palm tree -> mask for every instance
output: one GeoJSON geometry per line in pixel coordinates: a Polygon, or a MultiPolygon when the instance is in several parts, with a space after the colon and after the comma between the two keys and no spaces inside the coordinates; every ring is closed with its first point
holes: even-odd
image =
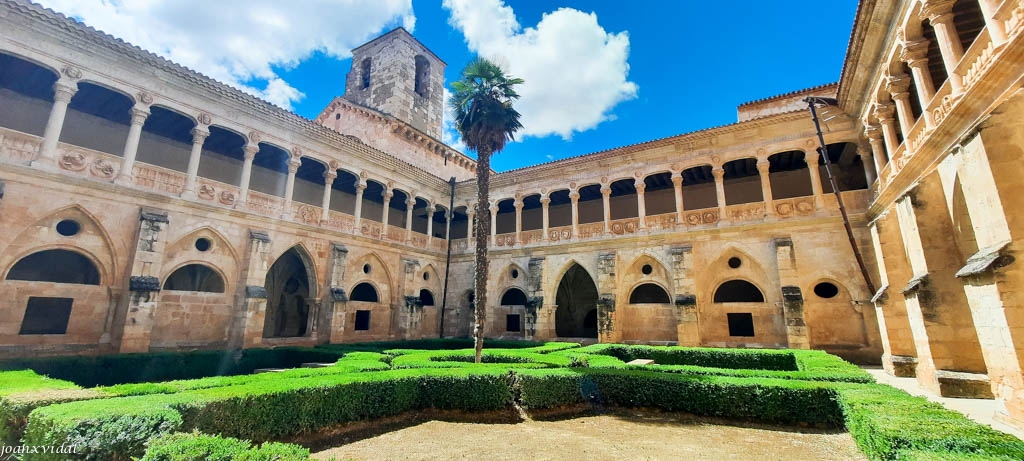
{"type": "Polygon", "coordinates": [[[512,106],[512,102],[519,97],[513,86],[523,83],[522,79],[507,76],[500,67],[487,59],[477,58],[463,69],[461,79],[452,83],[453,91],[448,102],[453,110],[456,126],[466,146],[477,152],[477,174],[478,196],[474,234],[476,242],[475,261],[475,308],[474,317],[475,361],[480,364],[483,344],[484,325],[487,302],[486,286],[488,275],[488,240],[491,228],[489,202],[490,156],[501,151],[509,140],[514,140],[514,133],[521,128],[520,115],[512,106]]]}

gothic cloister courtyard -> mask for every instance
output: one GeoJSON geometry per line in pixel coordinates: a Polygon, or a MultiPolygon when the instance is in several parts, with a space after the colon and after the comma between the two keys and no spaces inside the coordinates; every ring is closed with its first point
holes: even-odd
{"type": "Polygon", "coordinates": [[[865,0],[859,1],[838,81],[738,104],[731,123],[555,159],[495,172],[488,161],[518,129],[512,95],[498,104],[510,130],[476,145],[457,102],[474,80],[472,60],[457,83],[445,82],[446,62],[405,25],[375,31],[345,51],[351,60],[315,116],[303,116],[115,37],[29,0],[0,0],[0,460],[89,460],[528,459],[751,459],[1024,460],[1024,275],[1017,257],[1024,225],[1024,0],[865,0]],[[463,138],[450,139],[452,116],[463,138]]]}

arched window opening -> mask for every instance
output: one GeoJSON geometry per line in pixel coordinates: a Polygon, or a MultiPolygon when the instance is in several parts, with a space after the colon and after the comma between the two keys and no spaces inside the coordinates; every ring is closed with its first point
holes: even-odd
{"type": "Polygon", "coordinates": [[[436,238],[445,239],[447,238],[447,209],[440,205],[435,205],[433,216],[432,236],[436,238]]]}
{"type": "Polygon", "coordinates": [[[513,233],[515,232],[515,214],[514,199],[510,198],[497,201],[498,208],[493,224],[496,234],[513,233]]]}
{"type": "Polygon", "coordinates": [[[143,126],[137,153],[136,161],[182,172],[187,171],[193,137],[191,131],[196,125],[192,119],[176,111],[153,104],[143,126]]]}
{"type": "Polygon", "coordinates": [[[269,269],[265,281],[265,286],[267,293],[267,304],[263,337],[301,337],[306,335],[309,323],[311,284],[307,267],[298,249],[292,248],[285,252],[269,269]]]}
{"type": "Polygon", "coordinates": [[[645,214],[650,216],[675,212],[675,196],[671,173],[667,172],[663,172],[650,175],[644,179],[645,189],[644,194],[645,214]]]}
{"type": "Polygon", "coordinates": [[[543,213],[540,194],[533,194],[522,198],[523,206],[521,213],[522,224],[521,231],[538,230],[543,229],[543,213]]]}
{"type": "Polygon", "coordinates": [[[420,96],[425,97],[429,97],[430,75],[430,63],[423,55],[417,55],[415,58],[415,92],[420,96]]]}
{"type": "Polygon", "coordinates": [[[360,75],[361,79],[361,89],[366,89],[370,87],[371,81],[371,58],[364,58],[361,63],[361,71],[360,75]]]}
{"type": "Polygon", "coordinates": [[[726,204],[731,205],[763,201],[759,172],[756,166],[757,160],[753,158],[745,158],[726,162],[723,166],[724,172],[723,185],[725,194],[726,204]]]}
{"type": "Polygon", "coordinates": [[[174,271],[165,281],[163,289],[171,291],[207,292],[214,293],[223,293],[225,290],[225,285],[222,278],[218,273],[206,266],[198,264],[188,264],[174,271]]]}
{"type": "Polygon", "coordinates": [[[773,199],[782,199],[807,196],[812,196],[813,190],[807,164],[805,160],[805,152],[795,150],[773,154],[768,157],[770,185],[773,199]]]}
{"type": "MultiPolygon", "coordinates": [[[[600,222],[604,221],[603,197],[600,191],[601,186],[597,184],[592,184],[579,189],[579,197],[577,206],[578,210],[578,224],[600,222]]],[[[570,209],[570,220],[571,218],[571,207],[570,209]]]]}
{"type": "Polygon", "coordinates": [[[349,298],[350,301],[356,301],[378,303],[379,299],[377,291],[372,285],[366,282],[362,282],[354,287],[349,298]]]}
{"type": "Polygon", "coordinates": [[[60,249],[53,249],[38,252],[27,256],[18,261],[10,270],[6,276],[6,280],[16,280],[88,285],[100,285],[100,273],[95,264],[87,257],[76,252],[60,249]]]}
{"type": "Polygon", "coordinates": [[[573,264],[562,277],[556,293],[556,336],[570,338],[586,337],[597,338],[597,306],[598,294],[596,285],[587,271],[577,264],[573,264]]]}
{"type": "Polygon", "coordinates": [[[683,182],[682,190],[683,194],[684,210],[694,210],[710,208],[714,208],[718,206],[717,199],[717,193],[711,165],[702,165],[686,169],[682,172],[683,182]]]}
{"type": "Polygon", "coordinates": [[[549,205],[549,227],[563,227],[572,225],[571,204],[571,200],[569,196],[569,190],[564,189],[549,193],[550,202],[549,205]]]}
{"type": "Polygon", "coordinates": [[[505,292],[500,301],[500,305],[505,306],[512,306],[527,305],[527,298],[524,292],[517,288],[512,288],[505,292]]]}
{"type": "Polygon", "coordinates": [[[406,228],[407,212],[408,206],[406,203],[408,200],[408,193],[398,189],[393,189],[391,198],[387,205],[388,220],[387,218],[388,225],[404,229],[406,228]]]}
{"type": "Polygon", "coordinates": [[[420,304],[423,306],[434,306],[435,302],[433,294],[429,290],[425,289],[421,289],[419,295],[420,304]]]}
{"type": "Polygon", "coordinates": [[[638,192],[635,186],[635,180],[630,178],[613,181],[609,186],[611,190],[609,195],[610,219],[614,220],[632,218],[638,217],[638,201],[637,196],[638,192]]]}
{"type": "MultiPolygon", "coordinates": [[[[827,154],[832,165],[831,170],[841,191],[868,189],[862,157],[858,156],[858,146],[853,143],[835,143],[827,146],[827,154]]],[[[819,170],[823,193],[833,193],[832,187],[824,167],[824,156],[819,156],[819,170]]]]}
{"type": "Polygon", "coordinates": [[[324,176],[328,168],[326,164],[312,158],[302,158],[301,163],[296,172],[295,180],[293,188],[293,201],[307,204],[319,207],[322,203],[322,198],[326,180],[324,176]]]}
{"type": "Polygon", "coordinates": [[[229,184],[240,184],[241,172],[244,162],[244,150],[247,140],[239,134],[214,125],[208,128],[210,134],[203,142],[199,165],[198,176],[229,184]]]}
{"type": "Polygon", "coordinates": [[[462,206],[454,209],[450,225],[451,227],[450,231],[451,239],[462,239],[467,238],[469,234],[472,230],[469,227],[467,207],[462,206]]]}
{"type": "Polygon", "coordinates": [[[0,107],[18,107],[18,110],[0,110],[0,126],[38,136],[43,135],[52,104],[54,93],[53,85],[57,80],[57,74],[53,71],[26,60],[0,52],[0,107]]]}
{"type": "Polygon", "coordinates": [[[370,180],[366,180],[366,186],[362,198],[361,219],[374,221],[379,223],[383,221],[384,193],[386,186],[378,181],[370,180]]]}
{"type": "Polygon", "coordinates": [[[668,294],[662,287],[652,283],[645,283],[636,287],[630,295],[629,300],[629,304],[665,304],[672,303],[668,294]]]}
{"type": "MultiPolygon", "coordinates": [[[[355,205],[356,189],[355,185],[358,181],[358,177],[347,170],[335,170],[338,175],[332,184],[330,208],[332,210],[350,215],[354,215],[355,205]]],[[[404,222],[404,212],[403,215],[403,224],[404,222]]]]}
{"type": "Polygon", "coordinates": [[[715,292],[713,299],[714,303],[748,302],[759,303],[764,302],[764,297],[761,291],[753,284],[744,280],[731,280],[721,284],[715,292]]]}
{"type": "Polygon", "coordinates": [[[122,155],[127,136],[131,110],[134,104],[133,100],[125,95],[102,86],[87,82],[79,82],[77,91],[69,103],[59,141],[117,156],[122,155]]]}

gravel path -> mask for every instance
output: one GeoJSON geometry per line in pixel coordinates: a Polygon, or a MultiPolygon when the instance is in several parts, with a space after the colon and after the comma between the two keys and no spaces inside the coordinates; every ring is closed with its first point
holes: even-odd
{"type": "Polygon", "coordinates": [[[430,421],[315,453],[314,458],[319,459],[391,460],[478,459],[498,460],[621,460],[625,459],[672,460],[702,459],[707,460],[867,460],[858,450],[849,434],[760,426],[743,427],[717,424],[695,417],[661,414],[620,413],[608,415],[588,416],[558,421],[529,421],[516,424],[483,424],[430,421]]]}

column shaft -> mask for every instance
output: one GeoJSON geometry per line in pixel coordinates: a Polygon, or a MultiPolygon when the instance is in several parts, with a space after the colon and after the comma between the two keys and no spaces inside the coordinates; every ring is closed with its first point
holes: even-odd
{"type": "Polygon", "coordinates": [[[646,217],[645,194],[646,183],[641,179],[635,181],[635,186],[637,193],[638,218],[638,229],[646,229],[646,217]]]}
{"type": "Polygon", "coordinates": [[[676,219],[677,223],[682,224],[683,222],[683,216],[684,206],[682,190],[683,178],[680,173],[673,173],[671,178],[674,187],[675,201],[675,207],[677,216],[676,219]]]}
{"type": "Polygon", "coordinates": [[[259,150],[258,145],[250,143],[243,148],[243,155],[244,159],[239,186],[240,188],[239,198],[235,205],[244,205],[247,201],[250,186],[252,169],[254,158],[258,151],[259,150]]]}
{"type": "Polygon", "coordinates": [[[116,181],[122,184],[129,184],[133,182],[133,171],[142,130],[144,124],[146,119],[150,114],[149,108],[144,105],[136,104],[130,111],[131,119],[128,134],[123,152],[121,168],[116,181]]]}
{"type": "Polygon", "coordinates": [[[45,168],[55,168],[56,150],[64,122],[68,105],[74,95],[78,90],[77,81],[61,78],[52,86],[55,92],[54,99],[44,132],[39,155],[32,163],[32,165],[40,164],[45,168]]]}
{"type": "Polygon", "coordinates": [[[329,221],[329,216],[331,197],[331,192],[333,183],[337,176],[337,172],[334,170],[327,170],[324,174],[325,181],[321,206],[322,210],[321,219],[322,224],[329,221]]]}
{"type": "Polygon", "coordinates": [[[187,170],[187,177],[186,184],[181,196],[192,199],[196,198],[197,179],[200,160],[203,143],[210,133],[205,125],[197,125],[191,132],[193,139],[187,170]]]}
{"type": "Polygon", "coordinates": [[[711,170],[715,180],[717,203],[719,211],[719,222],[722,222],[726,217],[726,199],[724,187],[724,169],[720,166],[716,166],[711,170]]]}

